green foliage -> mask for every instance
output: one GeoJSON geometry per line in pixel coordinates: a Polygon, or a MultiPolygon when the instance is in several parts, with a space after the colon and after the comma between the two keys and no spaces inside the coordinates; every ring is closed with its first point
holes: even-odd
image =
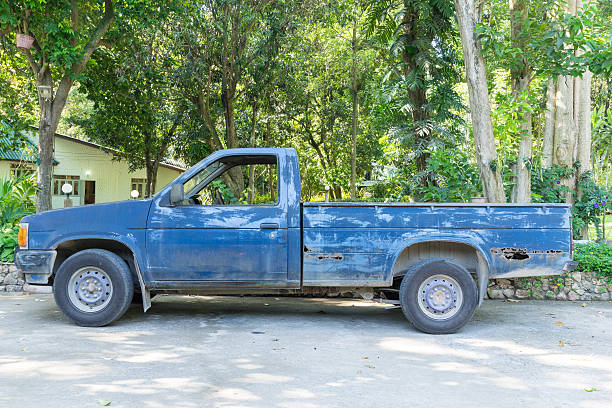
{"type": "Polygon", "coordinates": [[[17,244],[18,226],[19,220],[25,216],[35,211],[34,197],[36,192],[33,178],[5,179],[0,178],[0,261],[5,262],[12,262],[14,250],[17,244]]]}
{"type": "Polygon", "coordinates": [[[588,243],[586,244],[577,244],[574,253],[574,260],[578,262],[578,266],[577,271],[584,271],[595,272],[599,276],[612,279],[612,246],[606,243],[588,243]]]}
{"type": "Polygon", "coordinates": [[[430,151],[430,156],[427,165],[427,171],[434,175],[433,180],[427,180],[425,185],[417,182],[413,189],[413,195],[421,201],[432,202],[470,202],[472,198],[481,194],[481,185],[478,170],[474,164],[470,162],[468,157],[463,151],[441,150],[430,151]]]}
{"type": "Polygon", "coordinates": [[[19,228],[18,226],[9,224],[7,224],[0,228],[0,262],[12,262],[15,248],[17,245],[17,239],[19,228]]]}
{"type": "Polygon", "coordinates": [[[568,178],[576,176],[577,165],[572,168],[554,165],[547,169],[539,167],[532,169],[532,202],[555,203],[564,203],[568,194],[573,196],[574,203],[572,207],[573,227],[574,238],[578,239],[581,235],[581,231],[586,225],[594,224],[599,238],[601,238],[600,221],[601,215],[612,208],[609,198],[612,198],[612,193],[594,182],[592,172],[585,173],[577,182],[579,193],[570,190],[562,181],[568,178]]]}
{"type": "Polygon", "coordinates": [[[565,202],[566,195],[572,193],[566,185],[561,182],[574,174],[573,169],[553,164],[550,168],[534,167],[531,174],[532,194],[532,201],[538,203],[560,203],[565,202]]]}
{"type": "Polygon", "coordinates": [[[0,178],[0,226],[10,225],[11,226],[16,225],[21,218],[35,211],[35,206],[34,199],[36,191],[34,181],[31,177],[18,179],[6,178],[7,179],[0,178]]]}

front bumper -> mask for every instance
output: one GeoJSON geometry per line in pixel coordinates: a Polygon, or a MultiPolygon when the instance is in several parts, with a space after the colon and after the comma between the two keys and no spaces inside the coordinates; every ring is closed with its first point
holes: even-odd
{"type": "Polygon", "coordinates": [[[32,284],[48,284],[53,271],[54,262],[57,254],[55,250],[23,250],[16,248],[14,256],[14,261],[16,265],[22,272],[25,276],[26,282],[32,284]]]}

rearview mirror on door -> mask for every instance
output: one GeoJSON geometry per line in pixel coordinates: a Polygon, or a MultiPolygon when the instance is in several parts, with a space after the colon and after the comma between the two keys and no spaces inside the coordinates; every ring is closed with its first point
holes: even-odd
{"type": "Polygon", "coordinates": [[[176,205],[180,203],[184,200],[184,187],[182,183],[178,183],[180,184],[176,184],[172,185],[170,195],[170,201],[171,205],[176,205]]]}

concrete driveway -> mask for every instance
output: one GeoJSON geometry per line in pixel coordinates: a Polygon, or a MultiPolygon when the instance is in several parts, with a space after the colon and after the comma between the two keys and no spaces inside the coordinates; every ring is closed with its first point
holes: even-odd
{"type": "Polygon", "coordinates": [[[435,336],[418,333],[408,324],[399,310],[385,310],[385,306],[363,301],[325,299],[162,296],[155,299],[151,311],[145,315],[134,305],[123,319],[106,328],[82,328],[71,324],[63,318],[50,295],[0,295],[0,407],[98,407],[109,402],[111,407],[487,407],[612,407],[612,302],[577,303],[537,301],[514,303],[487,301],[470,323],[456,335],[435,336]]]}

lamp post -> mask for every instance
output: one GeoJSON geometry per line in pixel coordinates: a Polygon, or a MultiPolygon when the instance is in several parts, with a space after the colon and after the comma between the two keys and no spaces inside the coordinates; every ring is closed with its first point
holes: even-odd
{"type": "Polygon", "coordinates": [[[72,193],[73,189],[72,185],[68,183],[66,183],[62,185],[61,189],[64,194],[66,194],[66,199],[64,199],[64,207],[71,207],[73,206],[73,202],[70,198],[70,194],[72,193]]]}
{"type": "Polygon", "coordinates": [[[130,192],[130,195],[132,199],[137,199],[139,197],[139,193],[137,189],[136,191],[135,189],[130,192]]]}
{"type": "Polygon", "coordinates": [[[328,203],[329,201],[329,193],[330,187],[331,186],[327,185],[325,187],[325,202],[328,203]]]}

